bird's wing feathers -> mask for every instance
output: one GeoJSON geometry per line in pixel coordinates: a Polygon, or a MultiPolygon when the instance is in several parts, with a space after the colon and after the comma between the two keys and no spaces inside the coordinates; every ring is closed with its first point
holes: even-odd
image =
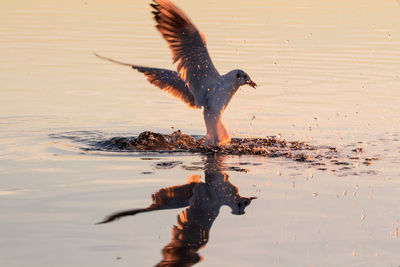
{"type": "Polygon", "coordinates": [[[204,36],[200,33],[183,12],[173,4],[167,0],[154,0],[155,4],[150,4],[154,9],[153,13],[154,17],[157,22],[156,26],[166,40],[172,52],[173,63],[177,63],[177,68],[179,75],[189,89],[194,97],[197,106],[202,106],[204,103],[204,99],[208,89],[209,81],[214,81],[219,77],[219,73],[214,66],[207,50],[204,36]]]}
{"type": "Polygon", "coordinates": [[[177,72],[175,71],[164,69],[145,67],[122,62],[95,54],[99,58],[118,64],[132,67],[146,76],[148,81],[152,84],[178,98],[185,102],[189,107],[196,108],[196,106],[193,95],[190,92],[184,81],[179,77],[177,72]]]}
{"type": "Polygon", "coordinates": [[[169,93],[175,97],[178,98],[190,106],[188,107],[196,108],[195,101],[193,96],[190,92],[184,81],[179,77],[177,72],[175,71],[164,69],[153,68],[138,66],[131,66],[140,72],[144,73],[150,83],[169,93]]]}

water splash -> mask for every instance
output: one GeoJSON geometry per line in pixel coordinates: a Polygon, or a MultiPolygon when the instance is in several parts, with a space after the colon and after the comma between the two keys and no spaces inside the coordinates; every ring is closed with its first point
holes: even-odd
{"type": "MultiPolygon", "coordinates": [[[[143,132],[137,136],[106,136],[100,132],[89,132],[85,131],[69,132],[49,135],[53,139],[68,139],[75,143],[84,144],[78,148],[87,152],[112,152],[126,155],[126,153],[155,153],[159,154],[168,153],[193,153],[203,155],[234,155],[239,156],[278,157],[290,159],[298,162],[305,163],[319,171],[328,171],[335,172],[338,176],[359,175],[362,173],[377,174],[369,169],[360,169],[361,166],[368,167],[375,161],[379,159],[378,157],[368,157],[359,142],[339,148],[326,145],[313,145],[307,142],[301,141],[287,141],[281,135],[275,136],[268,136],[264,138],[232,138],[231,142],[223,146],[215,147],[208,147],[204,146],[204,137],[187,135],[178,130],[170,134],[164,134],[147,131],[143,132]]],[[[181,164],[181,162],[161,162],[156,164],[156,169],[169,169],[181,164]]],[[[199,166],[183,166],[183,168],[193,169],[199,169],[199,166]]],[[[246,169],[239,168],[237,171],[246,172],[246,169]]]]}

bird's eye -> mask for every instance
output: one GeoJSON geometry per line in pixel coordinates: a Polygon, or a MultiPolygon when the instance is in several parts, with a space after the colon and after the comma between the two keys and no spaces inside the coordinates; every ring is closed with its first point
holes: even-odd
{"type": "Polygon", "coordinates": [[[248,78],[247,75],[244,75],[243,78],[246,79],[248,78]]]}
{"type": "Polygon", "coordinates": [[[240,74],[238,72],[236,75],[237,79],[241,78],[240,77],[240,74]]]}

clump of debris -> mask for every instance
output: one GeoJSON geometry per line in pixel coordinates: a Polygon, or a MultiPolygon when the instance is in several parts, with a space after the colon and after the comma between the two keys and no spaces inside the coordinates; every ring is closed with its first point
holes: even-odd
{"type": "Polygon", "coordinates": [[[208,147],[204,147],[204,138],[198,138],[185,134],[179,130],[169,134],[162,134],[149,131],[142,132],[138,137],[116,137],[103,141],[98,145],[104,149],[116,151],[145,151],[186,152],[206,154],[241,155],[254,155],[270,157],[285,157],[293,159],[297,161],[306,162],[311,162],[314,158],[311,152],[316,150],[323,149],[330,151],[335,152],[337,148],[331,147],[324,147],[324,148],[313,146],[305,142],[297,141],[287,141],[279,136],[271,136],[263,138],[232,138],[230,143],[222,146],[208,147]]]}

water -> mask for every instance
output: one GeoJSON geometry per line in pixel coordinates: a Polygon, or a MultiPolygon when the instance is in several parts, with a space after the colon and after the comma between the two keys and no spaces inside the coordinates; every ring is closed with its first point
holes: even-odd
{"type": "MultiPolygon", "coordinates": [[[[399,210],[400,94],[398,89],[400,85],[400,5],[395,1],[211,1],[175,1],[206,36],[209,51],[217,68],[223,73],[238,67],[244,69],[260,87],[256,90],[242,87],[225,112],[223,120],[234,138],[278,136],[289,141],[305,141],[314,147],[336,147],[335,157],[322,159],[323,166],[281,157],[241,156],[222,155],[212,159],[201,153],[170,153],[88,150],[89,145],[116,137],[132,137],[146,130],[168,134],[178,129],[187,134],[200,136],[205,134],[201,111],[189,109],[184,104],[148,84],[141,74],[97,59],[92,52],[133,63],[158,67],[171,67],[170,53],[164,41],[154,28],[147,1],[45,1],[5,1],[0,4],[0,125],[0,266],[72,266],[93,265],[154,266],[163,259],[162,251],[171,241],[171,230],[177,223],[177,215],[192,206],[149,212],[102,225],[94,225],[108,215],[121,210],[144,208],[152,204],[151,195],[162,188],[184,185],[189,181],[198,181],[201,188],[223,172],[230,177],[224,185],[232,189],[236,187],[241,197],[258,197],[247,206],[243,215],[234,215],[230,206],[223,204],[209,229],[205,247],[191,251],[203,259],[198,266],[396,266],[400,265],[399,210]]],[[[221,202],[198,198],[204,207],[219,206],[221,202]]],[[[211,195],[221,197],[221,190],[211,195]]]]}

